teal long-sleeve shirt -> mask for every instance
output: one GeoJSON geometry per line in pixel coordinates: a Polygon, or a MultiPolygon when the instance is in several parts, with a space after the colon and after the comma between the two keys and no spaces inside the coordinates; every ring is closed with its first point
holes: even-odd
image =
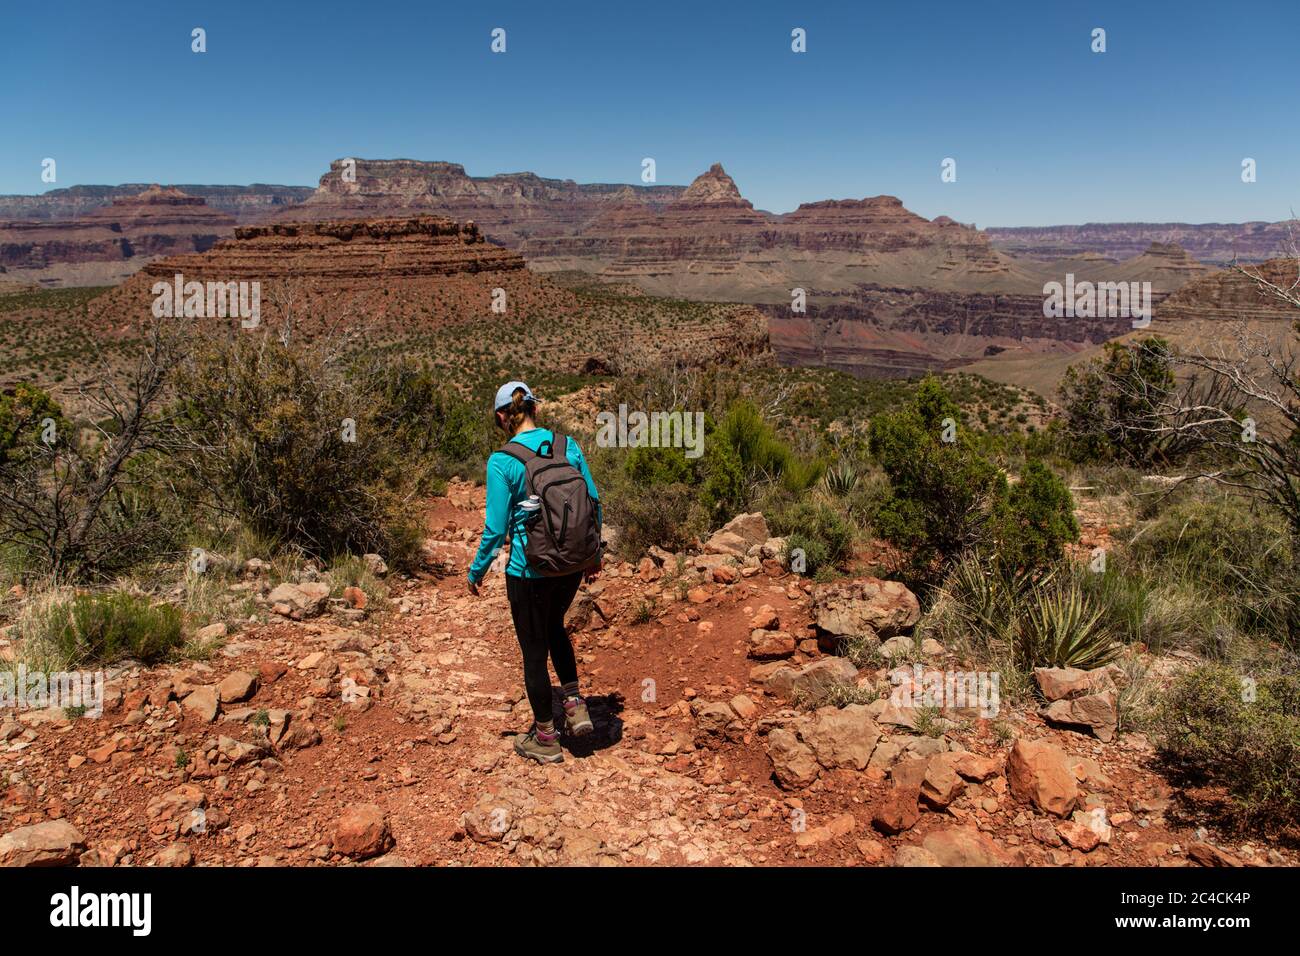
{"type": "MultiPolygon", "coordinates": [[[[477,553],[468,573],[469,581],[479,584],[509,535],[510,556],[505,574],[517,577],[539,577],[527,566],[525,554],[526,536],[518,504],[527,497],[525,466],[512,456],[499,451],[491,455],[487,463],[485,521],[477,553]]],[[[578,443],[570,435],[567,442],[567,459],[584,477],[590,495],[597,504],[597,516],[601,516],[598,492],[578,443]]],[[[545,442],[555,441],[551,430],[536,428],[519,433],[512,440],[536,452],[545,442]]]]}

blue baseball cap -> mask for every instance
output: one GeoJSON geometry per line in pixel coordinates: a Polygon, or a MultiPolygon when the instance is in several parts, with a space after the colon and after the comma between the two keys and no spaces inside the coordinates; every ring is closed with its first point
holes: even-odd
{"type": "Polygon", "coordinates": [[[497,391],[493,407],[494,412],[512,404],[512,397],[515,389],[522,389],[524,393],[523,399],[537,404],[538,400],[525,383],[521,381],[511,381],[504,385],[497,391]]]}

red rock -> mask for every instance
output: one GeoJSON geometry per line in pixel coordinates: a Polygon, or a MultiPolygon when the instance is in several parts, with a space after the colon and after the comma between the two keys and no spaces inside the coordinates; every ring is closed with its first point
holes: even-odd
{"type": "Polygon", "coordinates": [[[939,830],[926,836],[921,846],[933,855],[940,865],[954,867],[998,867],[1011,865],[1014,861],[991,837],[970,825],[939,830]]]}
{"type": "Polygon", "coordinates": [[[875,866],[882,863],[885,857],[885,849],[883,845],[876,840],[868,839],[858,840],[856,845],[864,860],[869,865],[875,866]]]}
{"type": "Polygon", "coordinates": [[[875,829],[887,835],[893,835],[906,831],[916,824],[920,817],[920,811],[918,806],[919,788],[895,786],[888,791],[873,810],[871,823],[875,829]]]}
{"type": "Polygon", "coordinates": [[[273,684],[288,671],[288,667],[284,663],[277,661],[267,661],[258,665],[258,676],[262,683],[269,684],[273,684]]]}
{"type": "Polygon", "coordinates": [[[784,728],[775,728],[766,737],[766,747],[776,781],[784,789],[795,789],[808,786],[815,781],[821,772],[821,768],[810,747],[800,741],[793,732],[784,728]]]}
{"type": "Polygon", "coordinates": [[[1042,715],[1052,724],[1086,728],[1102,741],[1107,742],[1113,739],[1118,725],[1118,700],[1117,693],[1114,689],[1103,692],[1054,701],[1042,710],[1042,715]]]}
{"type": "Polygon", "coordinates": [[[929,805],[938,809],[945,808],[964,792],[965,784],[956,768],[958,754],[950,753],[939,753],[930,759],[920,789],[920,796],[929,805]]]}
{"type": "Polygon", "coordinates": [[[748,650],[748,657],[759,660],[772,660],[786,658],[792,655],[796,649],[795,639],[791,635],[778,631],[755,630],[751,634],[748,650]]]}
{"type": "Polygon", "coordinates": [[[1062,846],[1062,839],[1055,826],[1048,819],[1037,817],[1031,821],[1030,828],[1032,836],[1041,843],[1052,848],[1056,848],[1062,846]]]}
{"type": "Polygon", "coordinates": [[[779,627],[779,614],[769,605],[763,605],[753,616],[749,625],[752,630],[772,630],[779,627]]]}
{"type": "Polygon", "coordinates": [[[1061,817],[1068,816],[1080,798],[1078,783],[1067,762],[1067,755],[1054,745],[1042,740],[1032,741],[1019,739],[1012,749],[1008,763],[1008,780],[1012,794],[1021,801],[1031,803],[1042,811],[1061,817]]]}
{"type": "Polygon", "coordinates": [[[342,593],[342,597],[349,607],[355,609],[366,609],[368,602],[367,594],[360,588],[353,586],[347,586],[342,593]]]}
{"type": "Polygon", "coordinates": [[[359,804],[348,809],[336,822],[332,845],[334,852],[358,860],[380,855],[393,847],[394,842],[386,815],[382,808],[373,804],[359,804]]]}
{"type": "Polygon", "coordinates": [[[77,828],[65,820],[52,820],[32,825],[20,827],[0,837],[0,867],[60,866],[75,865],[86,848],[83,835],[77,828]]]}
{"type": "Polygon", "coordinates": [[[1096,848],[1101,842],[1094,831],[1088,827],[1070,820],[1056,823],[1056,830],[1063,840],[1072,847],[1086,853],[1096,848]]]}
{"type": "Polygon", "coordinates": [[[213,686],[197,687],[187,695],[181,703],[186,713],[193,715],[203,722],[210,723],[215,720],[219,709],[219,700],[217,688],[213,686]]]}
{"type": "Polygon", "coordinates": [[[116,741],[110,741],[98,747],[88,751],[88,757],[94,762],[98,764],[108,763],[117,748],[116,741]]]}
{"type": "Polygon", "coordinates": [[[953,766],[963,778],[977,782],[984,782],[1000,774],[1003,770],[1003,760],[999,758],[987,757],[968,751],[958,752],[953,766]]]}
{"type": "Polygon", "coordinates": [[[153,821],[178,821],[182,824],[197,809],[206,807],[207,801],[202,789],[197,785],[188,782],[149,800],[146,805],[146,816],[153,821]]]}
{"type": "Polygon", "coordinates": [[[1188,846],[1188,856],[1203,866],[1210,867],[1239,867],[1243,865],[1240,859],[1229,853],[1204,841],[1195,841],[1188,846]]]}
{"type": "Polygon", "coordinates": [[[254,675],[241,671],[237,671],[230,674],[219,683],[217,689],[220,700],[224,703],[243,702],[255,695],[257,688],[257,679],[254,675]]]}
{"type": "Polygon", "coordinates": [[[1033,676],[1046,700],[1050,702],[1077,696],[1112,687],[1109,677],[1104,670],[1092,671],[1069,667],[1065,668],[1034,668],[1033,676]],[[1105,686],[1097,686],[1099,681],[1104,681],[1105,686]]]}
{"type": "Polygon", "coordinates": [[[888,638],[912,627],[921,619],[920,605],[914,594],[899,582],[865,577],[851,581],[815,585],[813,592],[813,614],[815,623],[820,630],[840,638],[888,638]]]}

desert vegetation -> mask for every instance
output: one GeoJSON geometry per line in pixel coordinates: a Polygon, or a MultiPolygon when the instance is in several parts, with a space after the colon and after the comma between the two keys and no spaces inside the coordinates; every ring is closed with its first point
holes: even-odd
{"type": "MultiPolygon", "coordinates": [[[[426,566],[424,510],[452,476],[481,480],[485,458],[497,442],[486,413],[486,398],[502,377],[527,376],[548,399],[542,420],[574,432],[588,453],[619,555],[635,562],[653,548],[680,555],[740,515],[760,511],[801,571],[821,583],[870,574],[907,583],[924,610],[916,633],[1001,674],[1004,697],[1033,701],[1035,668],[1102,668],[1122,675],[1120,726],[1148,734],[1172,773],[1222,787],[1224,817],[1239,826],[1281,831],[1296,825],[1296,636],[1300,623],[1298,396],[1294,367],[1276,356],[1185,356],[1160,338],[1123,339],[1068,374],[1055,406],[1020,390],[961,374],[873,383],[826,370],[776,368],[763,353],[688,361],[677,333],[741,321],[737,308],[653,299],[614,288],[575,284],[570,292],[591,305],[589,326],[530,320],[505,339],[491,322],[364,341],[351,333],[301,335],[273,326],[253,334],[221,334],[157,325],[105,337],[107,349],[68,383],[59,344],[28,345],[0,398],[0,557],[5,583],[42,597],[5,612],[31,658],[59,662],[154,661],[205,653],[198,633],[207,623],[263,612],[235,588],[251,564],[280,581],[325,581],[333,601],[358,589],[382,607],[385,587],[373,571],[375,554],[400,572],[426,566]],[[593,405],[703,414],[705,438],[699,458],[666,448],[601,448],[594,439],[593,405]],[[589,368],[562,362],[598,329],[623,345],[589,368]]],[[[11,297],[0,310],[10,317],[44,309],[87,310],[79,292],[11,297]]],[[[845,707],[875,695],[861,687],[804,702],[845,707]]],[[[658,610],[647,602],[636,619],[651,622],[658,610]]]]}

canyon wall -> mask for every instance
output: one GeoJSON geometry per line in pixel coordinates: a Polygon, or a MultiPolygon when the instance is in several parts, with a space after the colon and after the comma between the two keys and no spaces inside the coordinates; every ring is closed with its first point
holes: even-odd
{"type": "Polygon", "coordinates": [[[1286,254],[1293,233],[1300,233],[1297,223],[1293,220],[1276,222],[1216,223],[1197,224],[1177,223],[1098,223],[1037,227],[996,227],[983,230],[995,247],[1011,255],[1040,259],[1070,258],[1090,252],[1118,261],[1137,255],[1152,242],[1178,244],[1201,262],[1223,267],[1235,259],[1245,262],[1258,262],[1286,254]]]}

